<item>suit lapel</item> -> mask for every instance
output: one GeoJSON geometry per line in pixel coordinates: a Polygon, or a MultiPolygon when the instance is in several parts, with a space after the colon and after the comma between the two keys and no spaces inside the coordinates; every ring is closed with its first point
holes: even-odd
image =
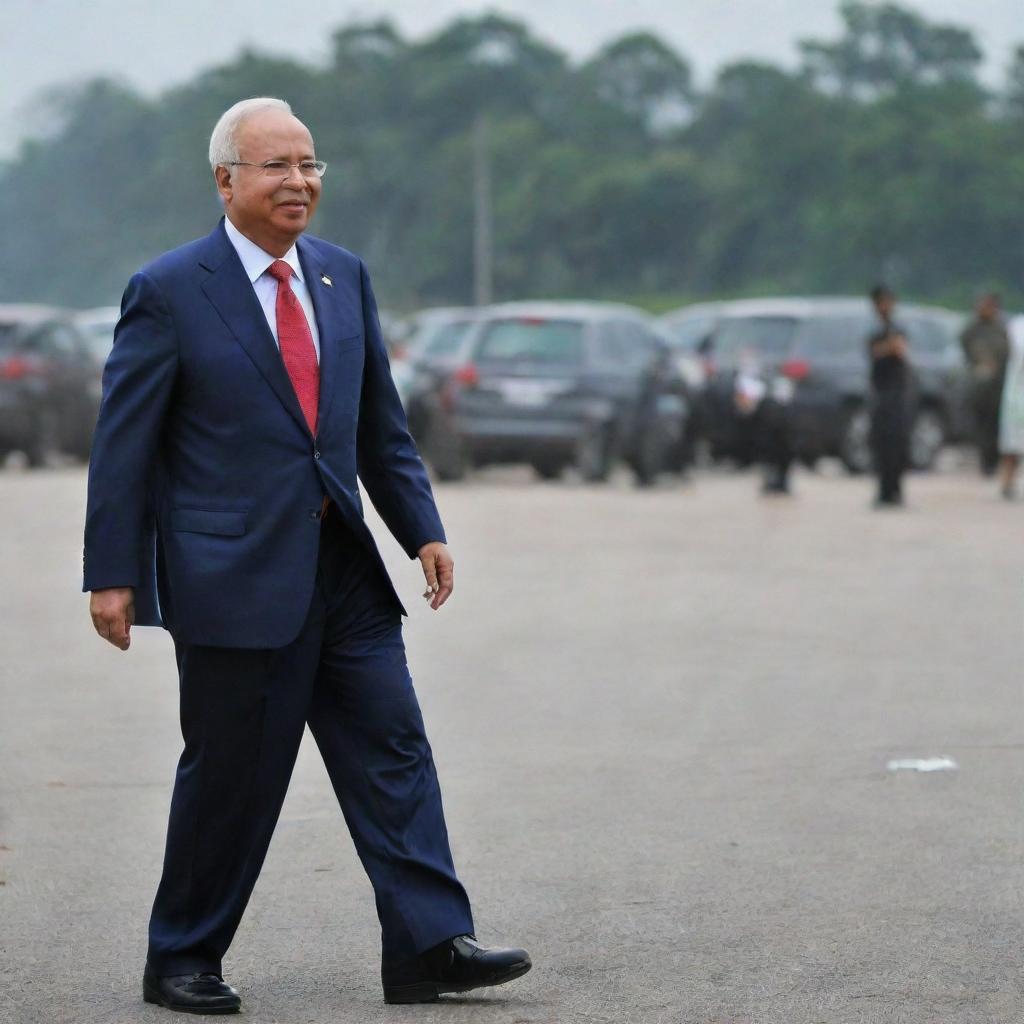
{"type": "Polygon", "coordinates": [[[318,413],[318,434],[326,422],[332,400],[337,389],[337,356],[334,348],[342,332],[342,322],[338,308],[338,300],[334,294],[334,286],[326,284],[324,263],[314,248],[303,236],[296,243],[305,278],[305,282],[313,303],[318,326],[320,346],[320,387],[318,413]]]}
{"type": "Polygon", "coordinates": [[[211,272],[201,287],[231,332],[288,411],[308,434],[308,426],[263,311],[235,250],[228,239],[221,223],[207,239],[208,243],[199,263],[211,272]]]}

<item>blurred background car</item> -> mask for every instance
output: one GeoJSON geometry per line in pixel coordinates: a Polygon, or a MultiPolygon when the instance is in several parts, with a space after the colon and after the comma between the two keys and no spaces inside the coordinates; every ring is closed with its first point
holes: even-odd
{"type": "Polygon", "coordinates": [[[87,460],[101,396],[102,361],[98,360],[86,334],[75,324],[72,313],[55,307],[35,305],[0,305],[0,458],[15,450],[23,452],[32,468],[44,466],[61,453],[87,460]]]}
{"type": "MultiPolygon", "coordinates": [[[[731,458],[744,465],[753,460],[749,434],[739,421],[733,400],[736,375],[744,361],[756,360],[769,383],[778,376],[793,384],[790,412],[794,454],[809,466],[822,456],[837,456],[851,474],[870,470],[867,338],[876,322],[866,299],[841,297],[748,299],[716,304],[714,309],[679,310],[662,319],[668,330],[702,350],[706,376],[700,402],[703,434],[714,459],[731,458]]],[[[937,307],[900,304],[895,319],[907,331],[917,386],[917,402],[909,455],[914,469],[931,469],[944,444],[964,439],[970,430],[966,373],[958,338],[964,317],[937,307]]]]}
{"type": "Polygon", "coordinates": [[[441,392],[448,377],[466,358],[469,329],[478,317],[476,307],[431,307],[413,314],[404,321],[404,338],[392,363],[392,371],[405,408],[411,433],[419,441],[425,436],[428,425],[437,418],[441,392]]]}
{"type": "Polygon", "coordinates": [[[100,364],[104,365],[113,345],[114,332],[120,316],[120,308],[116,306],[107,306],[81,311],[75,314],[74,321],[84,336],[94,356],[100,364]]]}
{"type": "Polygon", "coordinates": [[[638,483],[649,484],[664,470],[679,469],[689,407],[686,386],[670,357],[669,347],[652,318],[632,307],[606,303],[518,302],[477,309],[468,326],[459,330],[433,371],[439,382],[415,427],[425,457],[439,479],[460,479],[470,467],[499,463],[527,463],[544,479],[556,479],[570,465],[589,481],[605,480],[620,458],[631,467],[638,483]]]}
{"type": "Polygon", "coordinates": [[[697,381],[702,384],[706,378],[707,365],[711,336],[729,303],[720,301],[696,303],[663,315],[659,321],[664,329],[674,351],[691,373],[695,366],[702,376],[697,381]]]}

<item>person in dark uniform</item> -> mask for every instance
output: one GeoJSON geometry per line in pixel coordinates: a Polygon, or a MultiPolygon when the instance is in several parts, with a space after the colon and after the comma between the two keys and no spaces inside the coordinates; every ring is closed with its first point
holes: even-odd
{"type": "Polygon", "coordinates": [[[982,472],[987,476],[993,475],[999,463],[999,416],[1004,380],[1009,353],[1009,339],[1001,314],[999,295],[987,292],[978,299],[975,309],[975,317],[963,331],[960,340],[971,377],[971,403],[976,439],[982,472]]]}
{"type": "Polygon", "coordinates": [[[912,419],[913,380],[906,334],[892,318],[896,297],[886,286],[872,288],[871,296],[879,321],[878,326],[868,338],[872,400],[870,439],[879,486],[876,507],[900,506],[903,502],[902,479],[908,459],[909,436],[912,419]]]}

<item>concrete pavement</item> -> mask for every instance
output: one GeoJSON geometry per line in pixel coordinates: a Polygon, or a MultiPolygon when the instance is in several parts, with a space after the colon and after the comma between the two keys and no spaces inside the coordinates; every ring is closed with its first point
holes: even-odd
{"type": "MultiPolygon", "coordinates": [[[[993,486],[959,470],[910,480],[911,507],[903,513],[871,513],[867,481],[800,474],[795,500],[760,500],[753,477],[709,474],[692,487],[636,492],[621,480],[608,487],[538,483],[512,470],[437,489],[456,559],[457,594],[439,614],[417,605],[419,571],[378,528],[394,577],[412,612],[405,636],[444,791],[453,849],[485,942],[527,945],[536,969],[516,984],[431,1007],[384,1007],[380,997],[373,901],[314,747],[307,736],[268,861],[225,966],[251,1022],[482,1024],[854,1024],[1010,1024],[1024,1019],[1022,612],[1024,506],[1000,502],[993,486]],[[958,772],[887,773],[889,758],[950,755],[958,772]]],[[[148,910],[159,871],[170,786],[180,744],[171,643],[161,631],[136,629],[130,653],[121,654],[93,636],[79,582],[84,472],[0,472],[0,1023],[166,1022],[178,1019],[139,1000],[148,910]]]]}

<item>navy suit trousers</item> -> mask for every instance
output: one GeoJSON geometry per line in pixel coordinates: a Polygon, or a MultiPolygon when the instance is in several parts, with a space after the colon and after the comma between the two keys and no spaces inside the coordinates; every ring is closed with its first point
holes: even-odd
{"type": "Polygon", "coordinates": [[[170,813],[164,866],[150,921],[148,961],[159,976],[222,971],[222,963],[261,868],[281,808],[305,726],[309,726],[323,758],[358,854],[374,888],[385,963],[404,960],[450,937],[473,932],[470,904],[453,866],[435,769],[405,657],[400,613],[388,582],[334,513],[323,520],[316,588],[303,628],[295,641],[280,649],[232,649],[175,642],[180,684],[181,725],[185,746],[178,765],[170,813]]]}

